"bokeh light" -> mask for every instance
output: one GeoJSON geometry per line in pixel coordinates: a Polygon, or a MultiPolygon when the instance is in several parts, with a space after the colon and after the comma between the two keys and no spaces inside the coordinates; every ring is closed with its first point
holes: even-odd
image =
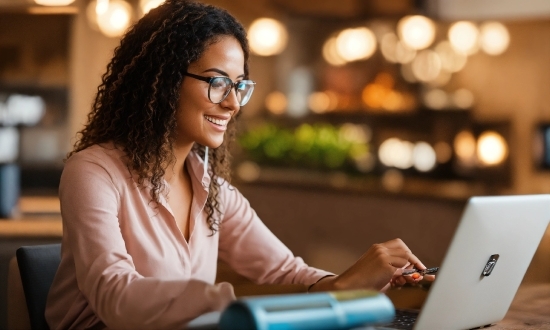
{"type": "Polygon", "coordinates": [[[437,53],[431,50],[422,50],[416,57],[413,61],[411,65],[412,71],[417,80],[424,82],[428,82],[432,81],[436,79],[440,73],[441,69],[441,62],[440,58],[437,53]]]}
{"type": "Polygon", "coordinates": [[[394,88],[395,80],[393,76],[386,72],[379,72],[376,76],[373,82],[365,86],[361,95],[363,103],[368,109],[381,109],[389,111],[408,111],[414,108],[416,104],[415,98],[410,94],[412,93],[398,91],[394,88]]]}
{"type": "Polygon", "coordinates": [[[413,60],[416,55],[416,50],[409,47],[401,41],[399,39],[395,33],[386,33],[381,39],[380,46],[382,54],[386,60],[392,63],[403,63],[401,64],[409,63],[413,60]]]}
{"type": "Polygon", "coordinates": [[[347,61],[352,61],[368,59],[375,52],[377,45],[374,33],[369,29],[365,27],[358,27],[360,28],[346,29],[340,32],[336,38],[336,49],[340,57],[347,61]]]}
{"type": "Polygon", "coordinates": [[[261,170],[259,166],[259,165],[254,162],[250,161],[243,161],[237,168],[237,174],[240,179],[247,182],[251,182],[256,180],[259,178],[261,170]]]}
{"type": "Polygon", "coordinates": [[[340,128],[339,133],[342,139],[346,141],[350,141],[361,144],[365,144],[369,142],[372,136],[372,130],[367,126],[363,125],[359,125],[351,123],[344,123],[340,128]]]}
{"type": "Polygon", "coordinates": [[[383,56],[387,61],[393,63],[397,63],[396,52],[396,47],[399,40],[396,34],[392,32],[388,32],[381,37],[380,42],[380,49],[383,56]]]}
{"type": "Polygon", "coordinates": [[[325,93],[329,98],[330,101],[328,111],[336,110],[338,107],[339,98],[337,93],[333,91],[329,90],[325,91],[325,93]]]}
{"type": "Polygon", "coordinates": [[[269,93],[266,97],[265,102],[265,106],[271,113],[279,115],[285,113],[287,106],[287,99],[285,95],[281,92],[277,91],[276,91],[269,93]]]}
{"type": "Polygon", "coordinates": [[[252,22],[248,32],[248,36],[251,50],[254,53],[261,56],[269,56],[278,54],[282,52],[286,46],[287,43],[288,33],[284,25],[275,19],[267,18],[260,18],[252,22]]]}
{"type": "Polygon", "coordinates": [[[453,24],[450,28],[448,32],[448,37],[450,42],[452,46],[457,52],[469,55],[471,55],[477,52],[479,48],[479,31],[477,27],[474,23],[467,21],[460,21],[453,24]]]}
{"type": "Polygon", "coordinates": [[[422,141],[415,143],[413,150],[413,162],[414,168],[421,172],[427,172],[433,169],[437,165],[436,158],[436,153],[433,147],[429,143],[422,141]]]}
{"type": "Polygon", "coordinates": [[[457,107],[462,109],[466,109],[471,108],[474,104],[474,97],[473,93],[469,90],[465,88],[462,88],[458,89],[452,94],[452,98],[453,104],[457,107]]]}
{"type": "Polygon", "coordinates": [[[403,43],[404,42],[399,41],[396,46],[395,55],[397,62],[404,64],[411,63],[417,55],[417,51],[409,47],[403,43]]]}
{"type": "Polygon", "coordinates": [[[329,111],[331,103],[330,96],[326,94],[328,93],[322,92],[313,92],[308,98],[308,105],[311,111],[315,113],[323,113],[329,111]]]}
{"type": "Polygon", "coordinates": [[[74,2],[74,0],[34,0],[37,4],[45,6],[65,6],[70,4],[74,2]]]}
{"type": "Polygon", "coordinates": [[[407,169],[413,166],[413,152],[414,144],[408,141],[403,141],[397,138],[390,138],[381,143],[378,152],[378,156],[381,162],[386,166],[391,167],[395,167],[401,169],[407,169]]]}
{"type": "Polygon", "coordinates": [[[451,73],[445,70],[440,70],[438,75],[433,79],[428,82],[428,85],[434,87],[441,87],[447,85],[450,81],[452,77],[451,73]]]}
{"type": "Polygon", "coordinates": [[[440,89],[431,89],[424,94],[423,99],[424,104],[429,108],[437,110],[443,109],[447,107],[449,102],[448,101],[448,96],[446,92],[440,89]]]}
{"type": "Polygon", "coordinates": [[[496,132],[492,131],[486,131],[479,136],[477,148],[477,156],[479,160],[483,165],[490,166],[497,165],[503,162],[506,158],[508,154],[508,146],[505,139],[501,135],[496,132]]]}
{"type": "Polygon", "coordinates": [[[400,38],[405,44],[411,48],[418,50],[424,49],[428,47],[433,43],[435,36],[435,25],[432,20],[424,16],[418,15],[408,16],[402,18],[398,23],[397,30],[400,38]]]}
{"type": "Polygon", "coordinates": [[[387,169],[382,176],[381,181],[382,185],[387,191],[394,192],[400,192],[403,188],[405,179],[403,174],[399,170],[395,169],[387,169]]]}
{"type": "Polygon", "coordinates": [[[99,28],[102,33],[109,37],[118,37],[122,36],[131,23],[131,18],[132,8],[128,2],[117,0],[111,0],[106,11],[102,14],[97,16],[97,23],[99,28]]]}
{"type": "Polygon", "coordinates": [[[95,11],[96,15],[101,15],[105,13],[108,9],[109,4],[109,0],[97,0],[95,8],[95,11]]]}
{"type": "Polygon", "coordinates": [[[509,33],[506,27],[501,23],[493,21],[483,23],[480,28],[480,37],[481,47],[484,52],[490,55],[499,55],[503,53],[509,46],[510,38],[509,33]]]}
{"type": "Polygon", "coordinates": [[[140,7],[143,14],[146,14],[151,10],[159,6],[165,2],[165,0],[140,0],[140,7]]]}
{"type": "Polygon", "coordinates": [[[467,163],[471,161],[475,157],[476,149],[476,141],[474,135],[469,131],[465,130],[458,133],[455,137],[454,142],[454,146],[455,152],[458,158],[462,161],[467,163]]]}
{"type": "Polygon", "coordinates": [[[344,65],[347,61],[339,55],[339,54],[336,48],[336,38],[337,37],[333,36],[328,39],[325,42],[323,46],[323,50],[322,51],[324,59],[330,64],[334,66],[339,66],[344,65]]]}
{"type": "Polygon", "coordinates": [[[445,40],[439,43],[435,48],[435,50],[439,56],[441,60],[442,69],[452,73],[457,72],[463,69],[467,62],[467,57],[465,54],[455,51],[450,42],[445,40]]]}

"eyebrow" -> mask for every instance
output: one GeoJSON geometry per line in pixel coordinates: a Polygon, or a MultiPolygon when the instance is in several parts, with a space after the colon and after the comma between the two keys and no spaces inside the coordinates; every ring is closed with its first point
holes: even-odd
{"type": "MultiPolygon", "coordinates": [[[[221,70],[214,68],[209,68],[211,69],[204,70],[203,73],[208,72],[215,72],[227,77],[229,77],[229,75],[225,72],[221,70]]],[[[244,76],[246,75],[242,74],[238,76],[236,77],[238,78],[244,78],[244,76]]]]}

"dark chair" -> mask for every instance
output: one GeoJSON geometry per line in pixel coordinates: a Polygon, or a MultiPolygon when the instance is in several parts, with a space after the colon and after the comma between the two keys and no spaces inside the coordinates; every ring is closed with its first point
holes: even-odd
{"type": "Polygon", "coordinates": [[[49,329],[45,319],[45,308],[48,293],[61,260],[61,244],[49,244],[47,245],[25,246],[21,247],[16,251],[16,255],[28,311],[30,320],[31,329],[36,330],[49,329]]]}

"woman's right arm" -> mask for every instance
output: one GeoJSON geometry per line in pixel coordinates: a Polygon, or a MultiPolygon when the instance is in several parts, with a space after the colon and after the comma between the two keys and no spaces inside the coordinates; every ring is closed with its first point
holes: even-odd
{"type": "Polygon", "coordinates": [[[112,178],[101,160],[88,157],[80,157],[77,153],[66,163],[60,186],[60,197],[65,239],[74,258],[78,287],[95,313],[108,328],[157,329],[165,328],[170,329],[181,328],[187,322],[203,313],[224,308],[234,297],[232,288],[229,284],[213,285],[198,280],[166,279],[142,276],[137,272],[133,262],[132,256],[128,254],[119,223],[119,211],[121,203],[121,196],[117,188],[117,178],[112,178]]]}

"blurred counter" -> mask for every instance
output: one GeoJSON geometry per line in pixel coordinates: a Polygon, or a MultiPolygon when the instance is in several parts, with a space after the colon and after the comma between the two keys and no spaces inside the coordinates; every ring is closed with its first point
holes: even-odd
{"type": "Polygon", "coordinates": [[[26,196],[20,198],[18,208],[18,215],[12,218],[6,219],[0,219],[0,237],[9,238],[38,238],[42,237],[55,238],[61,238],[62,234],[62,227],[59,203],[59,199],[54,196],[26,196]]]}
{"type": "Polygon", "coordinates": [[[485,184],[481,181],[450,179],[444,180],[440,179],[405,176],[397,171],[390,171],[385,176],[367,175],[354,175],[339,171],[328,172],[290,168],[258,166],[247,164],[237,167],[237,175],[233,181],[237,184],[244,184],[281,187],[293,189],[321,189],[338,192],[402,198],[425,198],[435,200],[446,200],[464,202],[472,196],[481,195],[499,195],[507,192],[505,187],[495,184],[485,184]]]}

